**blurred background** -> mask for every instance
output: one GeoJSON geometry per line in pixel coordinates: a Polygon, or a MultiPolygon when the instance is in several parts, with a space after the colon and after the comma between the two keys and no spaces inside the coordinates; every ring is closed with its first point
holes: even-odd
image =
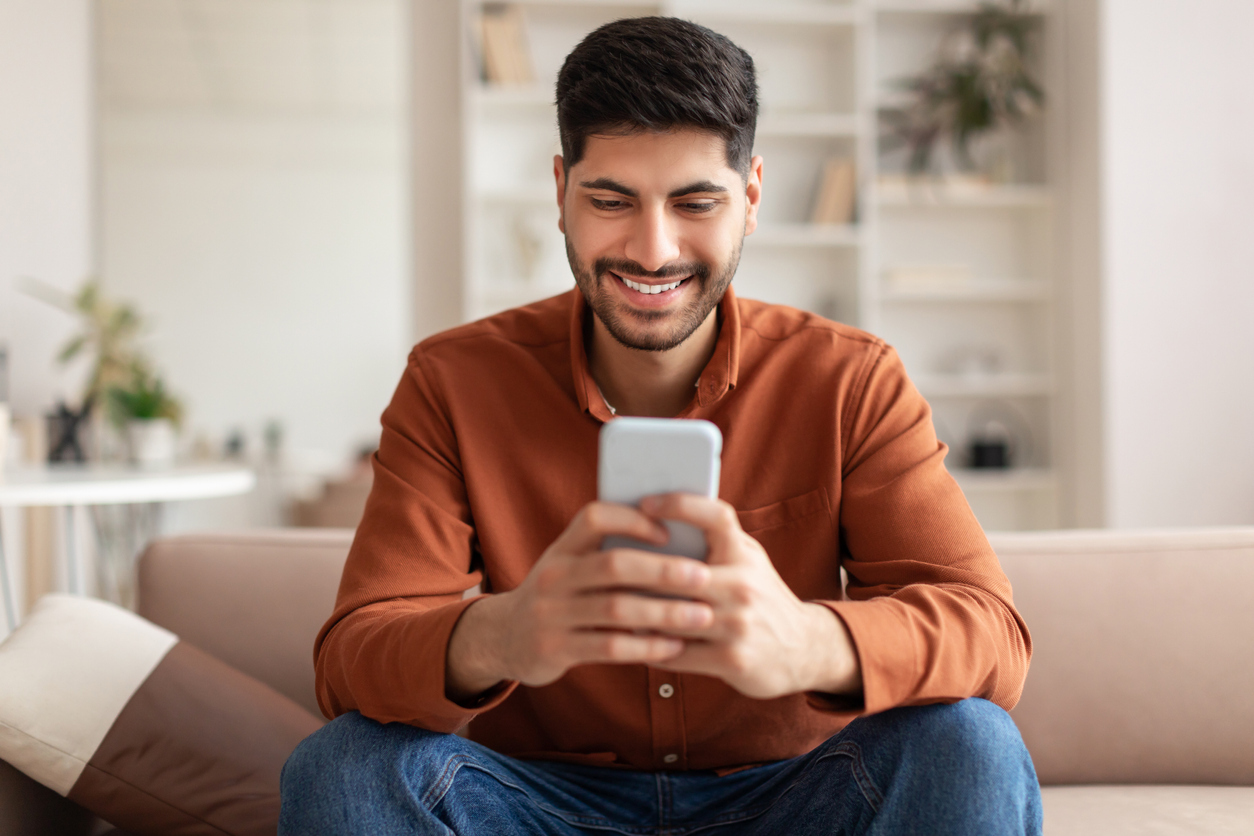
{"type": "MultiPolygon", "coordinates": [[[[122,380],[132,404],[158,390],[176,423],[175,464],[234,462],[257,473],[257,488],[241,496],[168,504],[160,530],[286,525],[354,525],[370,481],[362,460],[377,442],[378,420],[415,341],[444,328],[572,287],[556,222],[549,161],[557,146],[551,83],[566,52],[591,28],[621,16],[671,13],[722,31],[754,54],[763,92],[757,151],[766,157],[762,229],[747,239],[737,292],[813,310],[882,335],[897,347],[930,403],[953,470],[987,529],[1254,524],[1254,237],[1247,229],[1254,184],[1253,6],[1244,0],[1058,0],[980,4],[963,0],[555,0],[497,3],[420,0],[0,0],[0,396],[13,419],[5,456],[10,468],[36,466],[57,442],[49,414],[81,411],[97,359],[88,346],[65,364],[56,358],[96,312],[126,309],[138,323],[128,338],[145,376],[122,380]]],[[[137,454],[98,414],[84,444],[87,458],[124,460],[137,454]]],[[[2,520],[11,563],[28,550],[37,512],[6,507],[2,520]]]]}

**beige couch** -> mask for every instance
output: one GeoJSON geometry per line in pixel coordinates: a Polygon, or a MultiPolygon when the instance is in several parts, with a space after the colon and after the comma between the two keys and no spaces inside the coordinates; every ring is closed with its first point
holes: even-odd
{"type": "MultiPolygon", "coordinates": [[[[1147,834],[1254,834],[1254,528],[1168,532],[1067,532],[995,535],[993,539],[1035,643],[1035,654],[1023,698],[1013,714],[1033,755],[1044,789],[1046,832],[1049,836],[1147,834]]],[[[331,606],[351,532],[291,530],[257,533],[176,537],[153,543],[140,562],[140,610],[143,615],[316,711],[312,690],[311,640],[331,606]]],[[[0,835],[87,833],[91,819],[0,762],[0,835]]]]}

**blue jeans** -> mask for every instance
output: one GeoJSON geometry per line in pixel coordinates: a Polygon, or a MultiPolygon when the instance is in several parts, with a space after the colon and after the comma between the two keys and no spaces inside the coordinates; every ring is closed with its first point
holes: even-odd
{"type": "Polygon", "coordinates": [[[352,712],[337,719],[301,743],[283,769],[280,836],[315,834],[561,834],[700,835],[924,834],[928,836],[1041,833],[1042,812],[1036,773],[1017,729],[1005,711],[982,699],[968,699],[958,703],[896,709],[858,719],[808,754],[719,777],[711,772],[645,772],[509,758],[463,738],[396,724],[383,725],[352,712]]]}

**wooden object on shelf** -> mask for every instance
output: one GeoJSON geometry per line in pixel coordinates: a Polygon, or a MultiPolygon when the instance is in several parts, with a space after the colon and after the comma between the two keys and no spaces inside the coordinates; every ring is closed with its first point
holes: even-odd
{"type": "Polygon", "coordinates": [[[853,161],[846,158],[831,158],[824,164],[820,178],[819,187],[811,215],[811,223],[823,225],[844,225],[853,222],[856,174],[853,161]]]}
{"type": "MultiPolygon", "coordinates": [[[[56,544],[55,509],[47,507],[29,507],[24,510],[25,522],[25,592],[21,607],[22,612],[28,612],[42,596],[56,590],[56,544]]],[[[22,464],[26,466],[36,466],[45,462],[47,457],[47,430],[45,421],[35,416],[18,417],[14,422],[14,433],[21,438],[24,457],[22,464]]]]}
{"type": "Polygon", "coordinates": [[[489,84],[518,85],[531,84],[536,80],[526,37],[526,24],[522,9],[518,5],[507,4],[503,5],[485,5],[480,16],[480,45],[482,52],[484,74],[489,84]]]}

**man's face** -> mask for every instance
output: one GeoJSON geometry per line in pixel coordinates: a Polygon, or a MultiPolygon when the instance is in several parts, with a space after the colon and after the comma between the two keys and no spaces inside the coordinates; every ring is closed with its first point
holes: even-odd
{"type": "Polygon", "coordinates": [[[562,213],[559,225],[565,234],[569,261],[578,285],[596,316],[616,340],[627,347],[650,351],[666,351],[684,342],[716,308],[737,269],[743,237],[755,228],[761,178],[761,158],[754,157],[748,179],[727,166],[723,138],[697,129],[670,132],[588,137],[583,158],[564,174],[560,156],[554,162],[562,213]]]}

